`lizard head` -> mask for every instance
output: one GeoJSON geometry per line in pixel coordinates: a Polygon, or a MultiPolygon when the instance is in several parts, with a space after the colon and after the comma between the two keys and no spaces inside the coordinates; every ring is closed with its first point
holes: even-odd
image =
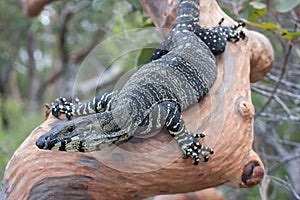
{"type": "Polygon", "coordinates": [[[36,146],[41,149],[53,150],[68,151],[81,151],[81,152],[85,151],[82,144],[82,139],[80,138],[85,138],[91,131],[89,124],[92,122],[90,120],[85,118],[81,118],[80,120],[76,119],[68,121],[63,121],[55,123],[50,130],[39,138],[36,142],[36,146]]]}

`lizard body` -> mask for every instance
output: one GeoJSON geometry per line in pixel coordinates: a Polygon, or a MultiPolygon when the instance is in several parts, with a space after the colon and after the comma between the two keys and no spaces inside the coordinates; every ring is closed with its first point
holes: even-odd
{"type": "Polygon", "coordinates": [[[200,144],[197,138],[206,136],[202,134],[194,134],[186,129],[181,112],[194,105],[208,93],[217,76],[217,66],[214,54],[221,54],[225,49],[226,41],[236,42],[247,37],[242,31],[235,30],[244,24],[240,24],[229,27],[221,26],[222,21],[216,26],[211,29],[202,28],[198,23],[199,19],[199,0],[180,0],[178,15],[169,34],[154,53],[149,63],[143,66],[129,79],[120,92],[109,93],[96,97],[84,104],[73,105],[62,98],[53,107],[52,112],[57,118],[61,112],[65,112],[69,121],[59,122],[53,125],[52,129],[38,139],[36,145],[42,149],[57,149],[65,151],[79,151],[83,152],[100,150],[107,146],[126,139],[135,135],[144,135],[165,127],[178,143],[185,157],[190,157],[194,160],[193,164],[198,164],[201,156],[206,161],[213,150],[200,144]]]}

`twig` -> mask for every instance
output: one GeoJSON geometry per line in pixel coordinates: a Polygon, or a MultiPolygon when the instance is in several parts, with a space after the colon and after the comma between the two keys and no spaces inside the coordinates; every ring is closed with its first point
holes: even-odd
{"type": "Polygon", "coordinates": [[[128,39],[129,39],[129,37],[126,25],[124,18],[124,17],[123,13],[121,13],[115,10],[113,10],[113,13],[117,14],[118,15],[119,15],[121,22],[121,26],[122,24],[123,31],[125,35],[125,38],[128,39]]]}
{"type": "MultiPolygon", "coordinates": [[[[283,116],[282,113],[281,113],[277,115],[273,113],[264,112],[258,113],[255,114],[256,117],[260,116],[261,117],[267,117],[271,120],[274,121],[278,121],[285,120],[285,121],[289,120],[294,121],[298,121],[300,120],[300,116],[297,115],[297,111],[295,115],[291,114],[294,113],[291,111],[283,100],[275,94],[276,95],[273,95],[274,100],[277,102],[287,115],[288,116],[283,116]]],[[[257,92],[263,96],[272,97],[272,96],[271,92],[268,92],[272,89],[267,87],[259,85],[252,85],[251,87],[253,91],[257,92]]],[[[284,91],[278,89],[278,93],[288,96],[294,99],[299,99],[300,101],[300,97],[299,95],[284,91]]]]}
{"type": "Polygon", "coordinates": [[[271,160],[279,162],[275,164],[274,165],[270,166],[268,171],[271,172],[275,171],[277,169],[284,164],[286,164],[286,163],[300,159],[300,154],[295,154],[291,153],[291,155],[287,155],[284,157],[273,155],[271,155],[263,154],[266,159],[271,160]]]}
{"type": "Polygon", "coordinates": [[[300,116],[291,115],[289,116],[285,116],[277,115],[269,113],[267,113],[263,112],[265,113],[260,113],[259,116],[262,117],[268,118],[271,121],[291,121],[300,122],[300,116]]]}
{"type": "Polygon", "coordinates": [[[75,13],[76,13],[90,5],[90,1],[82,1],[75,5],[70,7],[66,7],[62,12],[60,20],[60,33],[59,38],[60,42],[59,44],[61,52],[62,62],[62,66],[65,66],[66,62],[67,64],[69,60],[69,53],[66,42],[66,36],[68,32],[68,28],[67,25],[69,21],[75,13]]]}
{"type": "Polygon", "coordinates": [[[282,186],[288,190],[293,195],[295,199],[299,200],[300,198],[300,197],[295,190],[291,184],[291,183],[288,182],[277,177],[273,176],[267,175],[267,178],[274,182],[275,183],[281,186],[282,186]]]}
{"type": "Polygon", "coordinates": [[[270,103],[274,97],[274,96],[278,89],[281,81],[282,80],[285,73],[287,67],[287,63],[289,56],[290,56],[293,45],[290,42],[289,45],[287,53],[286,53],[282,69],[281,68],[281,73],[279,79],[279,80],[276,84],[272,92],[270,97],[269,97],[267,101],[261,108],[257,113],[258,114],[262,113],[270,103]]]}
{"type": "MultiPolygon", "coordinates": [[[[257,84],[253,84],[251,87],[251,89],[260,93],[264,95],[265,96],[272,97],[272,92],[273,88],[257,84]]],[[[278,88],[277,91],[278,94],[286,96],[292,98],[299,99],[300,101],[300,95],[296,93],[288,92],[289,91],[282,90],[278,88]]]]}
{"type": "Polygon", "coordinates": [[[286,140],[278,139],[277,137],[276,141],[282,144],[293,146],[298,147],[300,148],[300,143],[299,142],[289,141],[291,140],[286,140]]]}
{"type": "Polygon", "coordinates": [[[95,47],[104,35],[104,31],[100,30],[102,31],[98,31],[94,37],[91,43],[85,48],[81,50],[73,55],[72,55],[71,59],[74,64],[77,64],[81,62],[95,47]]]}
{"type": "Polygon", "coordinates": [[[299,89],[300,91],[300,85],[296,83],[291,82],[281,79],[283,80],[279,80],[279,78],[278,77],[273,75],[270,73],[266,75],[266,78],[269,80],[276,82],[278,82],[284,86],[289,87],[287,88],[299,89]]]}

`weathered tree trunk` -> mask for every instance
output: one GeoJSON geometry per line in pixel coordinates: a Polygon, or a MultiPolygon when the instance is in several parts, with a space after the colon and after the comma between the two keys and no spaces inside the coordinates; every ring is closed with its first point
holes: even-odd
{"type": "Polygon", "coordinates": [[[11,74],[12,73],[15,60],[15,58],[13,58],[6,64],[2,64],[1,68],[0,79],[0,115],[1,123],[4,129],[9,129],[11,124],[9,122],[9,112],[7,108],[7,104],[9,93],[9,88],[7,85],[7,84],[9,81],[11,74]]]}
{"type": "MultiPolygon", "coordinates": [[[[272,48],[268,40],[263,36],[257,33],[245,30],[249,38],[247,44],[244,40],[236,44],[229,43],[226,50],[222,55],[217,57],[219,71],[216,83],[205,98],[198,104],[183,113],[188,128],[192,131],[204,132],[208,135],[204,140],[204,145],[212,147],[215,152],[207,163],[201,163],[197,166],[192,165],[191,159],[182,160],[182,153],[178,146],[171,136],[163,131],[149,138],[141,138],[129,141],[118,146],[111,146],[101,151],[89,153],[76,153],[40,150],[35,145],[35,141],[48,130],[57,119],[50,115],[45,122],[34,130],[17,150],[6,167],[1,193],[1,199],[128,199],[142,199],[153,195],[182,193],[196,191],[224,184],[233,187],[252,187],[260,182],[264,173],[264,168],[259,156],[252,150],[253,136],[253,120],[254,108],[251,102],[250,80],[258,80],[270,69],[272,62],[272,48]]],[[[169,26],[175,15],[175,1],[161,1],[159,5],[156,0],[141,0],[144,8],[151,16],[157,26],[162,27],[169,26]]],[[[223,13],[215,1],[203,1],[201,5],[200,24],[209,27],[216,25],[222,16],[226,18],[224,24],[234,24],[232,20],[223,13]]]]}
{"type": "Polygon", "coordinates": [[[34,57],[34,53],[36,50],[36,44],[35,37],[34,33],[30,30],[28,34],[27,44],[28,62],[27,66],[28,70],[28,79],[29,77],[28,84],[28,104],[25,111],[25,114],[36,113],[39,109],[38,101],[39,102],[41,102],[41,96],[38,95],[38,89],[40,86],[40,81],[35,59],[34,57]]]}

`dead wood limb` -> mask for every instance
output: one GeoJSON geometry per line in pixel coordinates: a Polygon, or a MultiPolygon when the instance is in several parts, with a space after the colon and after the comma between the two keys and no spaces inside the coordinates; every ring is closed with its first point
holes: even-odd
{"type": "MultiPolygon", "coordinates": [[[[264,168],[259,156],[252,150],[253,136],[253,120],[254,108],[251,101],[250,80],[251,63],[256,63],[258,68],[265,69],[265,64],[273,60],[264,60],[259,63],[259,59],[271,59],[271,56],[263,57],[254,54],[263,52],[272,55],[269,41],[245,30],[249,38],[248,42],[241,41],[237,44],[228,44],[226,52],[217,58],[219,71],[216,83],[205,98],[198,104],[183,113],[188,128],[195,132],[204,132],[208,135],[204,140],[204,145],[214,147],[215,153],[207,163],[201,163],[197,166],[193,166],[190,159],[184,160],[178,146],[170,136],[163,131],[148,138],[141,138],[127,142],[118,146],[113,146],[98,152],[88,153],[72,153],[40,150],[35,145],[36,139],[50,129],[51,124],[57,120],[50,115],[46,121],[32,132],[14,154],[7,166],[2,184],[1,199],[43,199],[56,198],[65,199],[69,198],[76,199],[142,199],[153,195],[182,193],[196,191],[224,184],[233,187],[251,187],[260,182],[264,174],[264,168]],[[263,45],[253,46],[255,41],[263,45]]],[[[226,18],[225,24],[233,24],[232,20],[222,12],[215,1],[202,1],[201,8],[201,24],[210,27],[218,23],[221,16],[226,18]]],[[[155,0],[142,0],[143,6],[154,4],[155,0]]],[[[149,13],[153,12],[150,8],[149,13]]]]}

